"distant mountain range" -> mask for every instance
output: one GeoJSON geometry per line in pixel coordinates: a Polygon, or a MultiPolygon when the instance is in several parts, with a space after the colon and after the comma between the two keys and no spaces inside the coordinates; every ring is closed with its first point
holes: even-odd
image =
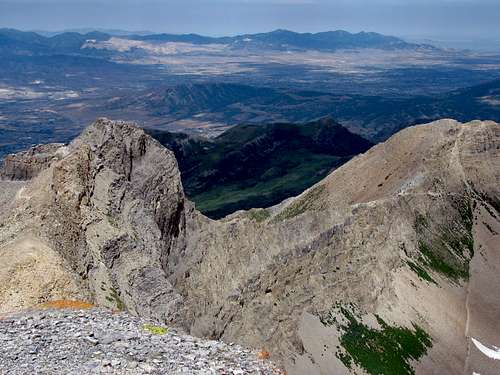
{"type": "Polygon", "coordinates": [[[108,34],[113,36],[136,35],[148,35],[155,34],[154,32],[150,31],[143,30],[139,31],[132,31],[120,29],[95,28],[94,28],[76,28],[72,29],[66,29],[58,31],[36,30],[28,30],[30,31],[46,37],[52,37],[56,35],[68,33],[73,33],[86,34],[94,32],[98,32],[108,34]]]}
{"type": "MultiPolygon", "coordinates": [[[[0,53],[52,53],[56,52],[63,53],[82,53],[82,48],[87,41],[91,40],[96,42],[109,40],[113,37],[118,37],[123,39],[155,43],[178,42],[201,45],[216,44],[223,44],[233,49],[286,50],[305,50],[334,51],[340,49],[354,49],[365,48],[388,49],[434,48],[428,45],[408,43],[401,39],[372,32],[351,33],[341,30],[316,33],[298,33],[286,30],[276,30],[271,32],[254,34],[248,34],[226,37],[209,37],[196,34],[150,34],[146,35],[142,33],[133,35],[111,33],[111,34],[98,31],[93,31],[85,33],[67,32],[49,36],[44,36],[34,32],[27,32],[11,29],[0,29],[0,53]]],[[[84,53],[97,53],[91,49],[86,48],[84,53]]]]}
{"type": "Polygon", "coordinates": [[[148,133],[174,152],[178,161],[184,188],[188,196],[197,204],[197,208],[210,217],[219,218],[237,210],[271,206],[289,197],[294,196],[323,178],[334,169],[346,162],[353,156],[363,152],[372,146],[372,143],[350,132],[329,117],[321,120],[302,124],[278,123],[259,125],[244,124],[232,128],[213,140],[192,137],[187,134],[148,130],[148,133]]]}
{"type": "MultiPolygon", "coordinates": [[[[83,34],[72,32],[68,32],[48,37],[40,35],[34,32],[26,32],[13,29],[0,29],[0,54],[4,55],[35,55],[58,54],[65,54],[82,53],[81,48],[89,39],[101,41],[107,40],[112,36],[99,32],[94,32],[83,34]]],[[[88,50],[84,54],[101,54],[106,53],[103,51],[88,50]]]]}
{"type": "MultiPolygon", "coordinates": [[[[204,135],[216,135],[228,128],[240,124],[251,124],[258,125],[278,122],[305,123],[327,116],[332,117],[350,131],[374,143],[382,141],[408,125],[424,123],[440,118],[455,118],[464,122],[476,119],[500,121],[500,78],[486,83],[433,96],[419,96],[407,99],[347,94],[343,95],[312,91],[301,91],[225,83],[204,83],[161,86],[149,89],[116,91],[115,96],[77,100],[69,107],[60,107],[64,101],[52,101],[54,112],[36,110],[42,105],[45,109],[46,103],[39,104],[31,101],[20,103],[5,101],[0,102],[0,112],[9,118],[9,123],[0,127],[0,158],[9,153],[24,149],[38,143],[57,142],[66,142],[74,137],[81,128],[80,124],[102,116],[113,118],[131,118],[147,128],[181,131],[204,135]],[[36,121],[22,119],[28,109],[36,121]]],[[[103,72],[110,78],[117,68],[127,68],[127,64],[116,64],[103,72]]],[[[21,76],[24,70],[18,69],[15,73],[21,76]]]]}
{"type": "Polygon", "coordinates": [[[196,34],[174,35],[176,34],[162,34],[139,36],[130,36],[131,39],[149,41],[174,42],[186,42],[196,44],[227,44],[234,48],[252,48],[282,50],[292,49],[309,50],[322,50],[331,51],[339,49],[368,48],[393,49],[408,48],[414,48],[422,45],[405,42],[401,39],[372,32],[368,32],[350,33],[342,30],[313,33],[299,33],[287,30],[283,30],[279,29],[271,32],[254,34],[247,34],[230,37],[221,37],[217,38],[201,36],[196,34]]]}

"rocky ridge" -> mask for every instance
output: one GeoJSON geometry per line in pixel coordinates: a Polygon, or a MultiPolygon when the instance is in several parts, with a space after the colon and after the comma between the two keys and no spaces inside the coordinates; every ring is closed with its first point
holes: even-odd
{"type": "Polygon", "coordinates": [[[63,144],[57,143],[41,145],[35,146],[28,150],[14,154],[7,155],[4,160],[2,168],[0,170],[0,179],[11,180],[29,180],[36,176],[41,171],[49,167],[52,162],[60,159],[65,155],[66,149],[63,144]]]}
{"type": "MultiPolygon", "coordinates": [[[[68,147],[68,154],[42,172],[18,192],[0,228],[0,258],[8,254],[39,254],[42,245],[59,261],[63,282],[55,293],[61,298],[74,292],[74,285],[80,297],[109,308],[125,308],[134,314],[153,318],[185,329],[192,334],[269,350],[286,367],[288,374],[387,373],[389,365],[400,369],[400,373],[495,374],[497,364],[474,347],[472,338],[497,347],[499,299],[493,287],[500,276],[500,255],[498,249],[500,187],[500,126],[493,122],[474,122],[463,124],[449,120],[408,128],[349,162],[300,195],[269,209],[242,211],[215,222],[203,216],[184,197],[176,163],[172,153],[131,124],[99,119],[68,147]],[[375,340],[367,347],[360,345],[364,340],[350,340],[359,331],[375,340]],[[34,246],[28,253],[19,242],[28,237],[34,246]]],[[[38,300],[42,302],[55,297],[43,291],[29,297],[11,298],[18,285],[0,289],[0,306],[23,308],[38,300]]],[[[7,275],[15,274],[19,268],[14,264],[7,275]]]]}

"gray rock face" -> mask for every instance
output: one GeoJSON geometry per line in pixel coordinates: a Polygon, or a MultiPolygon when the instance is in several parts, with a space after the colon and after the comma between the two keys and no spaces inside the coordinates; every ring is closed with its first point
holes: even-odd
{"type": "Polygon", "coordinates": [[[129,124],[100,120],[87,129],[70,147],[71,151],[69,156],[52,167],[52,208],[49,213],[48,221],[53,224],[45,232],[56,248],[63,249],[63,256],[70,261],[82,278],[86,279],[99,304],[126,307],[137,314],[169,320],[176,314],[181,298],[172,288],[163,269],[165,258],[173,247],[181,243],[185,225],[184,208],[185,203],[179,174],[173,153],[164,148],[138,128],[129,124]]]}
{"type": "Polygon", "coordinates": [[[182,254],[170,254],[168,263],[173,285],[184,297],[182,317],[184,326],[197,335],[233,340],[281,354],[289,374],[339,374],[365,370],[370,364],[355,361],[341,344],[343,331],[333,324],[323,323],[336,312],[335,306],[349,307],[353,304],[365,323],[377,331],[376,316],[381,317],[393,327],[420,327],[430,338],[432,345],[418,362],[402,362],[419,373],[466,374],[477,368],[485,369],[479,373],[495,374],[487,358],[472,357],[470,346],[471,324],[491,343],[500,335],[498,325],[490,318],[471,313],[470,299],[489,300],[482,308],[500,313],[499,294],[484,287],[471,289],[470,284],[486,271],[492,280],[500,269],[499,249],[500,215],[494,209],[500,201],[500,126],[492,122],[474,122],[467,124],[445,120],[407,129],[353,160],[301,195],[263,212],[240,212],[216,223],[200,217],[188,221],[187,245],[182,254]],[[486,265],[481,260],[486,252],[490,254],[486,265]],[[339,359],[350,358],[351,368],[339,359]]]}
{"type": "MultiPolygon", "coordinates": [[[[94,304],[112,308],[125,308],[134,314],[170,322],[195,335],[231,341],[269,351],[285,364],[289,374],[339,374],[366,371],[369,364],[355,356],[360,348],[345,347],[343,338],[349,328],[338,312],[353,308],[364,327],[379,333],[385,329],[412,331],[417,326],[426,346],[417,354],[400,358],[402,368],[424,374],[493,373],[494,365],[473,350],[471,337],[499,346],[500,329],[496,321],[500,309],[498,294],[492,287],[500,275],[500,213],[500,126],[492,122],[458,123],[449,119],[406,129],[340,168],[303,194],[267,210],[240,212],[215,222],[199,214],[184,196],[174,155],[132,124],[99,119],[68,147],[68,154],[45,169],[17,195],[14,212],[0,227],[0,248],[29,229],[32,238],[39,238],[62,257],[61,268],[67,263],[94,304]]],[[[396,342],[392,348],[405,344],[396,342]]]]}
{"type": "Polygon", "coordinates": [[[171,249],[183,243],[185,220],[185,201],[176,161],[172,153],[135,126],[103,119],[96,122],[84,131],[82,135],[67,147],[66,157],[52,163],[27,188],[18,210],[26,215],[23,220],[33,228],[38,228],[38,236],[50,244],[72,268],[96,303],[113,308],[127,308],[134,313],[144,316],[150,316],[169,321],[176,316],[181,298],[173,289],[164,270],[164,264],[171,249]]]}
{"type": "Polygon", "coordinates": [[[51,163],[62,158],[65,154],[66,151],[63,144],[55,143],[54,144],[38,145],[26,151],[6,156],[0,170],[0,179],[11,180],[28,180],[36,176],[41,171],[49,167],[51,163]]]}

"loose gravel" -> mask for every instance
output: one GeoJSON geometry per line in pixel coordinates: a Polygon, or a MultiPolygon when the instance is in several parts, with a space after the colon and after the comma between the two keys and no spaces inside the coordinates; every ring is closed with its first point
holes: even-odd
{"type": "Polygon", "coordinates": [[[35,374],[79,374],[170,374],[174,375],[203,374],[239,375],[248,374],[276,375],[282,373],[268,360],[259,359],[256,351],[247,349],[240,346],[221,342],[196,338],[181,333],[152,321],[122,313],[115,313],[105,310],[92,309],[88,310],[46,310],[25,312],[0,318],[0,375],[35,374]]]}

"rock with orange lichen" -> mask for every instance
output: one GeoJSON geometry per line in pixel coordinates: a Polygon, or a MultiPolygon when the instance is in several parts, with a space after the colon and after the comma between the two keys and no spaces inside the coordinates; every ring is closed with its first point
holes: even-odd
{"type": "Polygon", "coordinates": [[[83,301],[65,300],[54,300],[56,301],[51,301],[41,304],[39,307],[43,309],[73,309],[77,310],[94,308],[96,306],[95,305],[88,302],[83,301]]]}

